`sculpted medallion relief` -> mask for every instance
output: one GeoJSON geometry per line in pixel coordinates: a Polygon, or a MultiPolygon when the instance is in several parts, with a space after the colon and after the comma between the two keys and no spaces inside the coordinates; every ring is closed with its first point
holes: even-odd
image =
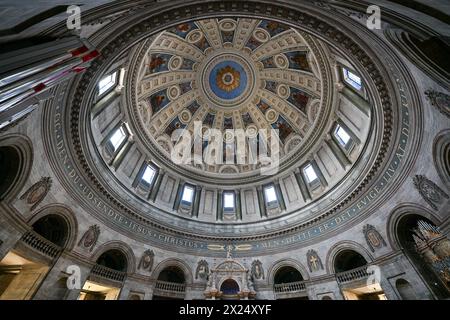
{"type": "Polygon", "coordinates": [[[264,272],[261,261],[257,260],[255,260],[252,262],[251,269],[251,276],[255,279],[257,280],[264,279],[264,272]]]}
{"type": "Polygon", "coordinates": [[[151,271],[153,266],[154,260],[154,254],[153,250],[147,249],[143,254],[140,260],[138,267],[138,269],[142,269],[147,271],[151,271]]]}
{"type": "Polygon", "coordinates": [[[197,269],[196,267],[195,279],[199,279],[206,280],[208,279],[209,271],[209,266],[206,260],[201,260],[198,262],[197,269]]]}
{"type": "Polygon", "coordinates": [[[27,204],[31,205],[30,211],[33,211],[42,201],[46,196],[50,189],[52,184],[52,179],[49,177],[42,177],[39,181],[31,186],[20,198],[22,200],[26,200],[27,204]]]}
{"type": "Polygon", "coordinates": [[[93,225],[89,227],[89,228],[84,234],[80,240],[77,246],[81,246],[87,249],[89,249],[89,252],[93,252],[92,251],[97,242],[100,233],[100,229],[98,225],[93,225]]]}

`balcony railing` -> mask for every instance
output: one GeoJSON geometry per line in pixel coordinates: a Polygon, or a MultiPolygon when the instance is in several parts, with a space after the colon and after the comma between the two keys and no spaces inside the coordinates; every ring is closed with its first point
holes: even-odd
{"type": "Polygon", "coordinates": [[[121,282],[123,282],[127,273],[119,271],[100,265],[97,264],[92,268],[91,273],[93,275],[102,278],[116,281],[121,282]]]}
{"type": "Polygon", "coordinates": [[[363,279],[372,274],[367,272],[368,265],[357,268],[340,273],[336,273],[336,278],[339,284],[340,283],[345,283],[357,280],[363,279]]]}
{"type": "Polygon", "coordinates": [[[280,284],[276,284],[274,285],[274,289],[275,293],[292,293],[304,291],[306,290],[306,287],[304,281],[297,281],[299,282],[284,283],[280,284]]]}
{"type": "Polygon", "coordinates": [[[41,253],[42,253],[51,258],[54,258],[60,253],[61,249],[60,247],[31,230],[28,231],[22,236],[21,241],[28,246],[36,250],[41,253]]]}
{"type": "Polygon", "coordinates": [[[167,291],[180,292],[185,292],[186,288],[186,285],[183,283],[177,283],[162,281],[159,280],[156,282],[155,289],[167,291]]]}
{"type": "Polygon", "coordinates": [[[176,283],[157,280],[155,285],[154,294],[154,295],[158,295],[172,297],[184,298],[186,289],[186,285],[183,283],[176,283]]]}

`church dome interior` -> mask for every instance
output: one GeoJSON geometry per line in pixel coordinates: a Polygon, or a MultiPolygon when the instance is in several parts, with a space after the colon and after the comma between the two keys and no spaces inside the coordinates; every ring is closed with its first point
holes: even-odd
{"type": "MultiPolygon", "coordinates": [[[[114,102],[104,105],[105,94],[94,87],[89,129],[97,152],[83,155],[107,166],[112,177],[99,177],[119,194],[126,196],[128,204],[135,204],[134,213],[146,209],[142,216],[150,218],[157,209],[157,221],[165,219],[172,224],[187,218],[200,222],[213,222],[221,225],[233,223],[233,228],[218,227],[221,233],[237,236],[286,226],[286,221],[259,223],[264,227],[247,225],[290,215],[292,222],[306,222],[341,200],[348,192],[339,194],[340,185],[355,188],[370,167],[368,160],[375,146],[368,146],[367,142],[376,138],[370,134],[372,111],[370,93],[352,64],[319,39],[275,21],[238,18],[200,20],[176,25],[137,44],[129,58],[133,63],[127,71],[116,66],[114,61],[98,78],[119,77],[122,71],[125,87],[120,89],[126,97],[116,96],[114,102]],[[148,199],[161,169],[165,173],[166,184],[183,177],[178,189],[171,189],[166,196],[156,200],[156,208],[148,199]],[[350,69],[358,83],[353,88],[359,99],[345,97],[336,86],[350,69]],[[213,214],[214,201],[230,202],[228,209],[213,214]],[[260,198],[268,204],[267,209],[259,214],[253,209],[260,198]],[[174,192],[180,196],[173,207],[171,196],[174,192]],[[334,193],[335,197],[321,201],[326,193],[334,193]],[[288,194],[287,200],[279,196],[285,189],[288,194]],[[339,66],[332,66],[330,60],[339,61],[339,66]],[[237,223],[248,223],[237,230],[237,223]],[[341,162],[338,168],[335,161],[339,156],[341,162]]],[[[199,225],[204,234],[218,229],[199,225]]],[[[106,170],[96,170],[99,176],[106,170]]]]}
{"type": "Polygon", "coordinates": [[[50,0],[44,7],[30,1],[0,5],[0,12],[12,16],[0,24],[0,242],[0,300],[440,300],[450,298],[450,175],[450,116],[449,69],[444,58],[449,52],[448,6],[442,1],[412,5],[400,1],[358,2],[347,0],[303,1],[200,1],[82,0],[76,5],[57,5],[50,0]]]}

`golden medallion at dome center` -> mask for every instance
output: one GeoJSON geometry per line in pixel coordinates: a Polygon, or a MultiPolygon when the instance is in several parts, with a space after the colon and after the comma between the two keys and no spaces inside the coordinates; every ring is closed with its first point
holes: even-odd
{"type": "Polygon", "coordinates": [[[216,82],[218,87],[223,90],[229,92],[239,87],[240,83],[240,73],[232,67],[230,66],[225,66],[225,67],[218,70],[216,76],[216,82]]]}

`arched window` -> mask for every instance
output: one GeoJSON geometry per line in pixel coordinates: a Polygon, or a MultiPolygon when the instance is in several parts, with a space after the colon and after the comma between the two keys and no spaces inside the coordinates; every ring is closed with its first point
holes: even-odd
{"type": "Polygon", "coordinates": [[[344,250],[339,253],[336,257],[334,263],[334,268],[336,273],[343,272],[361,267],[366,265],[367,263],[366,259],[360,254],[353,250],[344,250]]]}
{"type": "Polygon", "coordinates": [[[184,273],[179,267],[175,266],[170,266],[161,271],[159,275],[157,280],[162,281],[176,283],[185,283],[185,277],[184,273]]]}
{"type": "Polygon", "coordinates": [[[293,267],[289,266],[287,266],[280,268],[276,273],[274,279],[274,284],[279,284],[297,282],[302,281],[304,280],[301,274],[298,270],[293,267]]]}
{"type": "Polygon", "coordinates": [[[53,243],[60,247],[64,247],[67,242],[69,230],[69,226],[63,217],[55,214],[49,214],[37,220],[32,226],[33,230],[38,234],[53,243]]]}
{"type": "Polygon", "coordinates": [[[99,258],[98,258],[96,262],[97,264],[108,268],[111,269],[122,272],[126,272],[127,268],[127,260],[125,255],[119,250],[115,249],[111,249],[101,254],[99,258]]]}

